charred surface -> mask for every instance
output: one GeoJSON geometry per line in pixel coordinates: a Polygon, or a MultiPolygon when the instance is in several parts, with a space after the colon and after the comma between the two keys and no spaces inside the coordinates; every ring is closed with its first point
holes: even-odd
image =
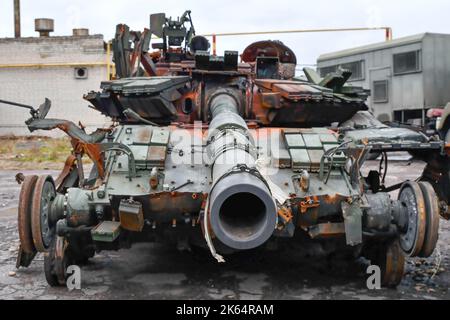
{"type": "Polygon", "coordinates": [[[89,135],[72,123],[62,120],[44,119],[50,107],[49,100],[37,110],[26,105],[33,117],[26,122],[31,131],[61,129],[72,138],[73,152],[55,183],[45,176],[37,180],[52,187],[35,189],[30,183],[24,185],[21,210],[23,248],[29,256],[20,255],[18,264],[29,265],[35,251],[50,252],[45,271],[51,286],[64,281],[63,269],[67,261],[88,259],[96,251],[130,248],[133,243],[167,239],[184,249],[197,244],[206,247],[218,262],[226,262],[221,254],[260,248],[275,239],[313,242],[334,239],[356,255],[362,255],[380,264],[383,270],[383,281],[386,286],[395,286],[401,281],[405,257],[428,256],[433,253],[437,238],[436,216],[448,214],[448,144],[437,137],[428,137],[404,128],[392,128],[379,123],[366,110],[367,89],[345,85],[352,73],[344,69],[321,78],[311,69],[304,69],[308,81],[295,79],[291,66],[296,63],[295,54],[280,42],[260,42],[249,46],[238,63],[238,52],[226,51],[223,57],[208,53],[209,46],[206,39],[196,36],[189,10],[179,20],[173,21],[160,14],[151,16],[151,28],[141,33],[132,31],[125,25],[118,25],[113,49],[118,79],[102,83],[100,92],[89,92],[85,97],[95,109],[114,120],[113,127],[89,135]],[[430,181],[434,189],[427,184],[405,181],[395,186],[386,186],[388,152],[408,151],[429,163],[421,180],[430,181]],[[371,151],[384,154],[379,170],[364,176],[361,169],[371,151]],[[95,164],[89,177],[84,176],[82,156],[88,156],[95,164]],[[161,36],[163,42],[153,44],[154,52],[150,52],[151,34],[161,36]],[[30,201],[34,218],[26,224],[30,201]],[[398,200],[389,194],[400,189],[398,200]],[[34,241],[32,245],[28,236],[31,228],[34,241]]]}

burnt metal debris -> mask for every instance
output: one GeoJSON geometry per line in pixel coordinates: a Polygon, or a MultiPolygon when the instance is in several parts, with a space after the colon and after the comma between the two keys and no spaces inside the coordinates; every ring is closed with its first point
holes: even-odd
{"type": "Polygon", "coordinates": [[[282,238],[300,241],[325,243],[330,251],[349,249],[356,256],[364,256],[382,268],[384,286],[397,286],[402,279],[406,257],[426,257],[432,254],[437,243],[440,215],[448,218],[449,189],[449,144],[437,136],[429,137],[409,129],[388,127],[375,119],[367,110],[366,100],[370,92],[362,88],[345,85],[351,74],[348,70],[339,70],[322,78],[312,69],[304,69],[307,80],[294,79],[297,57],[288,47],[277,41],[265,41],[251,44],[240,58],[236,51],[225,51],[224,56],[210,54],[208,40],[196,34],[188,11],[175,21],[162,14],[150,15],[151,27],[143,32],[133,32],[125,25],[118,25],[113,49],[118,79],[101,83],[101,92],[90,92],[83,97],[97,110],[112,119],[113,125],[90,134],[69,121],[45,118],[51,105],[48,100],[37,110],[31,108],[32,118],[26,122],[30,131],[60,129],[70,136],[73,148],[60,175],[55,181],[49,176],[30,176],[23,179],[19,211],[19,231],[21,246],[17,266],[28,267],[38,251],[45,253],[45,274],[50,286],[63,285],[66,277],[65,266],[74,263],[83,263],[100,251],[127,248],[138,241],[176,241],[180,248],[205,247],[221,263],[233,252],[258,248],[282,238]],[[422,176],[395,186],[384,185],[389,163],[387,154],[394,151],[407,151],[428,164],[422,176]],[[383,154],[380,170],[363,177],[360,169],[371,153],[383,154]],[[93,167],[89,175],[84,176],[83,157],[91,158],[93,167]],[[150,52],[152,34],[162,38],[162,42],[153,44],[150,52]],[[398,199],[392,199],[389,191],[400,190],[398,199]]]}

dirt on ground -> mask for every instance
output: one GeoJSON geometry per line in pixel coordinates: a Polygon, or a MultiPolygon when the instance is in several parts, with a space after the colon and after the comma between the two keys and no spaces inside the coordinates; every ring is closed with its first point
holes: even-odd
{"type": "Polygon", "coordinates": [[[61,138],[57,139],[45,137],[39,137],[33,136],[27,137],[5,136],[0,138],[0,168],[4,170],[61,170],[67,158],[71,153],[72,147],[68,138],[61,138]]]}

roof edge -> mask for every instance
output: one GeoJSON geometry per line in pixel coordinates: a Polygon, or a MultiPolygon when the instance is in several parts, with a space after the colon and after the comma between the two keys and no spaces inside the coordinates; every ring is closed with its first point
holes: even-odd
{"type": "Polygon", "coordinates": [[[78,39],[90,39],[88,38],[95,39],[104,39],[104,35],[102,34],[91,34],[93,35],[78,36],[68,35],[44,37],[24,37],[16,38],[12,37],[0,38],[0,42],[2,43],[13,42],[21,42],[40,41],[38,40],[45,41],[61,40],[78,39]]]}
{"type": "Polygon", "coordinates": [[[399,46],[402,46],[416,43],[421,42],[428,36],[448,36],[450,39],[450,34],[434,33],[427,32],[423,33],[404,37],[396,39],[390,41],[380,42],[363,46],[356,47],[344,50],[337,51],[323,54],[318,57],[317,62],[322,62],[326,61],[365,53],[373,51],[377,51],[399,46]]]}

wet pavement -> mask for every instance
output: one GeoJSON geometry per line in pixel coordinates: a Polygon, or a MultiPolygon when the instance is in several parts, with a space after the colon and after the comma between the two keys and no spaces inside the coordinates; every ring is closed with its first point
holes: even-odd
{"type": "MultiPolygon", "coordinates": [[[[19,187],[15,181],[16,171],[0,171],[0,290],[0,299],[216,299],[360,299],[450,299],[450,222],[441,220],[441,232],[437,250],[430,259],[410,259],[407,264],[405,277],[398,289],[367,290],[366,283],[365,265],[363,261],[355,261],[333,260],[309,257],[302,252],[287,248],[277,251],[269,250],[240,254],[229,258],[226,264],[218,265],[206,253],[180,253],[174,247],[158,244],[137,244],[130,250],[124,250],[117,252],[103,252],[90,260],[89,264],[82,267],[82,289],[69,292],[67,288],[49,288],[45,280],[43,270],[43,256],[39,254],[29,269],[15,270],[15,261],[19,242],[17,230],[17,206],[19,187]]],[[[391,164],[391,170],[387,180],[387,185],[391,185],[402,179],[416,179],[420,173],[422,167],[421,163],[398,162],[391,164]]],[[[32,171],[23,174],[43,174],[44,172],[32,171]]],[[[374,169],[378,164],[372,161],[371,165],[374,169]]]]}

